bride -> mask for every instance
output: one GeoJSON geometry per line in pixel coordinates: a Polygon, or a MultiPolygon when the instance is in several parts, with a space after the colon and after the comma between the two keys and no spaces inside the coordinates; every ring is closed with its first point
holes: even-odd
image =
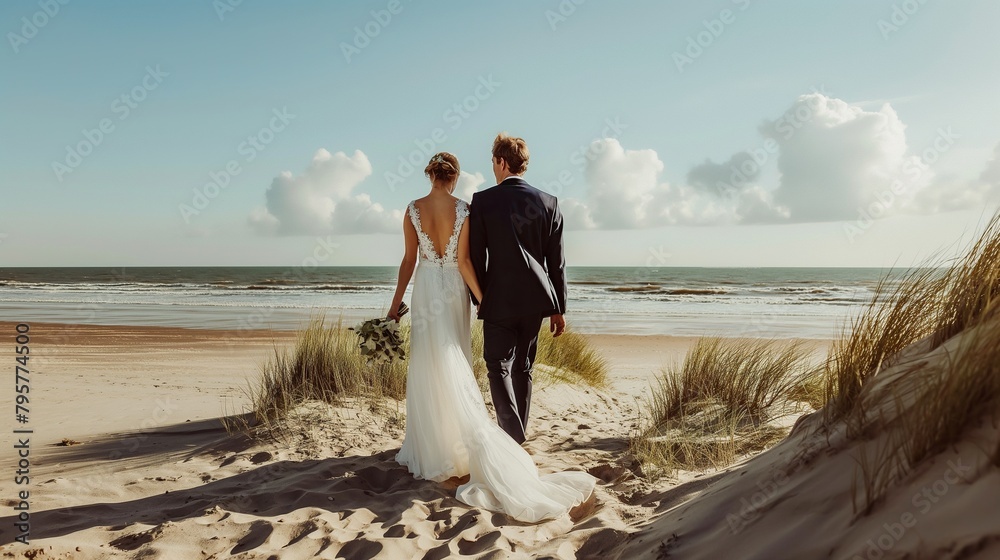
{"type": "Polygon", "coordinates": [[[533,522],[558,517],[591,497],[596,479],[586,472],[570,471],[540,476],[531,456],[495,422],[487,410],[472,370],[470,292],[481,302],[482,293],[469,257],[469,204],[452,196],[459,174],[459,162],[454,155],[444,152],[434,155],[424,171],[432,183],[429,195],[409,203],[403,222],[405,249],[389,317],[399,321],[397,310],[416,267],[410,308],[412,321],[406,395],[406,437],[395,459],[417,478],[438,481],[469,475],[469,481],[456,489],[456,498],[471,506],[507,514],[520,521],[533,522]]]}

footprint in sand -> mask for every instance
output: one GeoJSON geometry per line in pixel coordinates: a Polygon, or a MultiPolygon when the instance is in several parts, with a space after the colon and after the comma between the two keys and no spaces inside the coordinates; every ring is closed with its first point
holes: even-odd
{"type": "Polygon", "coordinates": [[[130,551],[135,550],[161,536],[163,532],[162,526],[158,526],[141,532],[124,535],[115,539],[110,542],[111,546],[126,551],[130,551]]]}
{"type": "Polygon", "coordinates": [[[382,551],[383,544],[362,538],[358,538],[344,545],[337,553],[337,558],[364,559],[372,559],[382,551]]]}
{"type": "Polygon", "coordinates": [[[469,556],[478,555],[493,549],[510,550],[511,548],[498,529],[483,535],[479,536],[472,540],[461,539],[457,546],[460,553],[469,556]]]}
{"type": "Polygon", "coordinates": [[[252,522],[248,532],[237,543],[231,550],[229,554],[233,555],[255,549],[265,543],[272,533],[274,529],[269,522],[260,520],[252,522]]]}

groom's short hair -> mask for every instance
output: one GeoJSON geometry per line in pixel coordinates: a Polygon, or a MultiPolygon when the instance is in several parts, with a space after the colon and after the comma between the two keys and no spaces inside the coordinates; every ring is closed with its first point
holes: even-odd
{"type": "Polygon", "coordinates": [[[510,172],[516,174],[521,174],[527,169],[529,158],[529,152],[526,143],[522,138],[509,136],[506,132],[501,132],[495,139],[493,144],[492,153],[494,158],[501,159],[507,162],[510,172]]]}

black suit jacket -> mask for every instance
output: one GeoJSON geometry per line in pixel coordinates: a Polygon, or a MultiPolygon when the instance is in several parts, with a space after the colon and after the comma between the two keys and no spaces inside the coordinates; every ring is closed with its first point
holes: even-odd
{"type": "MultiPolygon", "coordinates": [[[[556,197],[534,188],[520,177],[510,177],[496,186],[474,194],[470,208],[469,233],[470,254],[483,295],[478,317],[485,320],[494,320],[538,314],[544,317],[564,313],[566,309],[567,291],[563,245],[563,220],[556,197]]],[[[472,302],[479,304],[473,295],[472,302]]]]}

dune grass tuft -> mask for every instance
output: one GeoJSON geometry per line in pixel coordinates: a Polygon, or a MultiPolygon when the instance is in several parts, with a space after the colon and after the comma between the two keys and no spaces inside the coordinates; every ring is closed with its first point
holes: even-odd
{"type": "Polygon", "coordinates": [[[908,271],[895,280],[887,276],[877,284],[872,298],[860,315],[852,320],[844,334],[832,346],[827,363],[824,413],[828,423],[843,418],[851,413],[861,414],[859,397],[863,386],[883,369],[888,360],[907,347],[934,332],[934,311],[939,304],[942,275],[936,268],[925,267],[908,271]]]}
{"type": "MultiPolygon", "coordinates": [[[[260,375],[255,385],[251,382],[245,392],[257,422],[270,432],[277,430],[277,423],[291,409],[307,400],[318,400],[333,404],[341,403],[345,397],[365,397],[373,404],[382,397],[401,399],[405,397],[405,362],[398,361],[380,365],[369,365],[359,349],[356,334],[345,327],[340,320],[332,325],[327,325],[325,315],[321,314],[310,319],[306,328],[299,333],[293,348],[274,348],[274,356],[260,366],[260,375]]],[[[408,337],[409,327],[405,324],[401,329],[404,338],[408,337]]]]}
{"type": "Polygon", "coordinates": [[[606,359],[596,351],[584,335],[570,330],[565,331],[555,339],[547,326],[543,325],[539,334],[536,358],[536,362],[548,367],[540,368],[545,376],[553,381],[605,389],[608,385],[609,366],[606,359]]]}
{"type": "Polygon", "coordinates": [[[798,342],[785,344],[765,340],[702,338],[689,350],[680,368],[668,368],[663,371],[645,404],[645,415],[638,433],[630,439],[630,449],[645,464],[652,466],[655,472],[668,472],[726,466],[747,453],[763,449],[784,436],[787,430],[771,423],[801,400],[797,394],[815,371],[809,360],[809,352],[798,342]]]}
{"type": "MultiPolygon", "coordinates": [[[[858,445],[858,479],[854,484],[863,502],[855,511],[868,514],[881,497],[910,473],[923,461],[960,440],[968,427],[988,414],[996,414],[1000,396],[1000,214],[996,214],[963,256],[948,268],[925,267],[908,272],[897,284],[883,279],[869,304],[831,351],[827,371],[825,419],[828,425],[841,420],[846,422],[848,439],[863,440],[877,436],[870,445],[858,445]],[[925,363],[884,384],[873,383],[901,351],[920,341],[916,350],[925,353],[949,344],[943,363],[925,363]]],[[[1000,464],[1000,451],[990,460],[1000,464]]]]}
{"type": "Polygon", "coordinates": [[[927,266],[911,270],[894,282],[888,275],[880,281],[870,302],[835,344],[828,361],[826,418],[829,423],[852,413],[858,417],[864,417],[863,402],[860,397],[863,387],[885,367],[892,357],[912,344],[929,336],[929,350],[937,347],[956,334],[996,315],[1000,296],[1000,212],[991,219],[978,239],[958,262],[950,267],[927,266]]]}
{"type": "Polygon", "coordinates": [[[966,253],[950,270],[944,282],[947,288],[939,306],[933,341],[935,347],[962,331],[997,315],[1000,298],[1000,212],[990,221],[982,234],[966,253]]]}

